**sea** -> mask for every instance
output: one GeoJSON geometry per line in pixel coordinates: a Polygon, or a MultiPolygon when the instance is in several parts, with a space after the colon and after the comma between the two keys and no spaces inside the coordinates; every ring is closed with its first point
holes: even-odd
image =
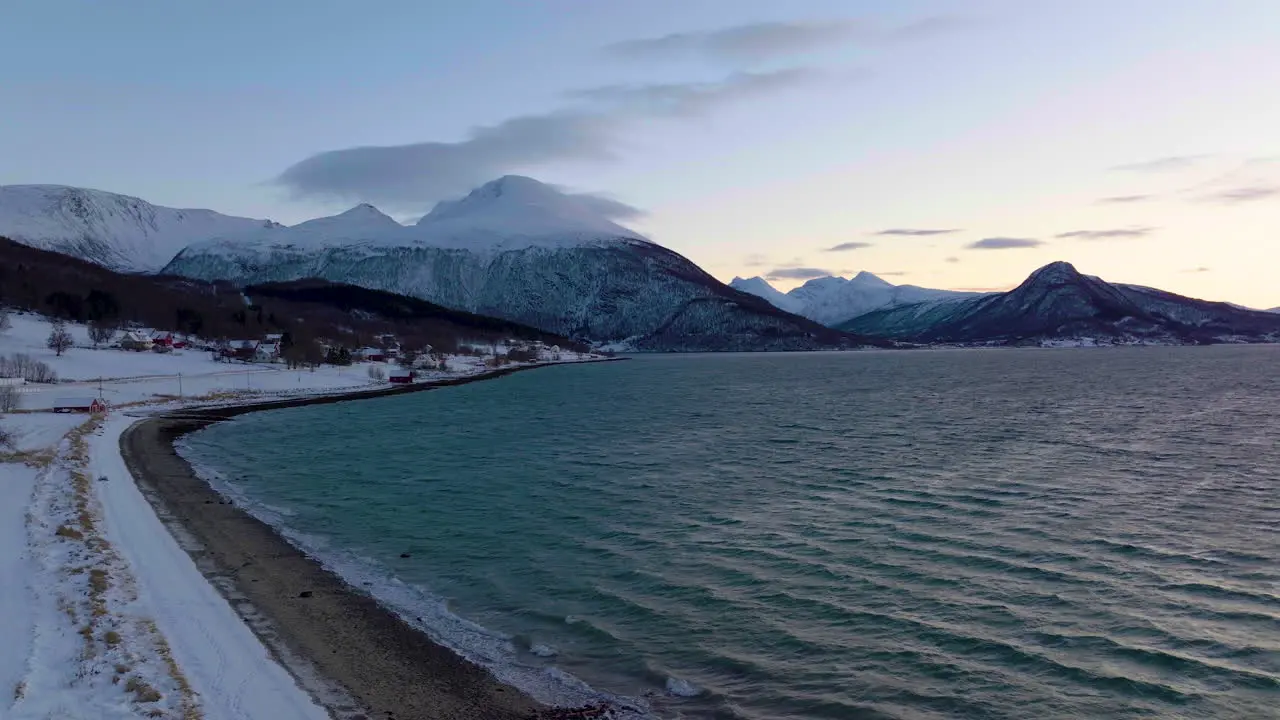
{"type": "Polygon", "coordinates": [[[213,484],[428,634],[543,700],[569,705],[607,697],[636,717],[770,720],[800,718],[1280,718],[1280,346],[1216,346],[640,356],[617,362],[547,367],[483,382],[394,397],[253,413],[190,435],[180,449],[213,484]]]}

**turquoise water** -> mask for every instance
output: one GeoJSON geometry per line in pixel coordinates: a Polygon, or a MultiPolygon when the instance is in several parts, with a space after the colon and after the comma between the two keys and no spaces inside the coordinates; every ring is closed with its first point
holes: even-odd
{"type": "Polygon", "coordinates": [[[731,718],[1277,718],[1280,696],[1280,347],[1169,348],[658,356],[601,365],[554,367],[422,394],[253,414],[192,435],[185,452],[258,512],[439,638],[540,696],[571,703],[593,689],[636,699],[660,716],[731,718]]]}

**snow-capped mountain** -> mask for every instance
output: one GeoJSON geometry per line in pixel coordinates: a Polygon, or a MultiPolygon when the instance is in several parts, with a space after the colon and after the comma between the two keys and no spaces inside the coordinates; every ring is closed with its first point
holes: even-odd
{"type": "Polygon", "coordinates": [[[72,255],[116,270],[148,272],[160,269],[188,244],[208,237],[246,232],[275,225],[269,221],[229,216],[205,209],[176,209],[156,206],[138,198],[103,191],[55,185],[0,185],[0,235],[31,246],[72,255]]]}
{"type": "Polygon", "coordinates": [[[974,293],[930,289],[909,285],[894,285],[871,273],[864,271],[849,279],[832,276],[813,279],[786,293],[780,292],[759,276],[747,279],[736,278],[730,283],[732,287],[762,297],[780,308],[803,316],[829,326],[837,326],[867,312],[917,303],[973,297],[974,293]]]}
{"type": "Polygon", "coordinates": [[[750,278],[743,278],[735,276],[728,285],[733,288],[757,296],[786,311],[803,315],[804,306],[802,302],[776,289],[763,278],[758,276],[750,278]]]}
{"type": "Polygon", "coordinates": [[[592,199],[567,194],[530,178],[507,176],[481,186],[460,200],[443,202],[413,226],[402,226],[368,206],[291,227],[259,228],[195,243],[178,254],[162,271],[206,280],[225,279],[247,284],[315,277],[414,296],[449,307],[510,319],[560,334],[611,342],[626,341],[640,349],[709,349],[815,348],[848,345],[856,340],[722,285],[687,259],[613,222],[592,199]]]}
{"type": "Polygon", "coordinates": [[[1074,342],[1083,344],[1149,342],[1174,344],[1224,342],[1274,342],[1280,339],[1280,318],[1264,312],[1239,308],[1230,304],[1193,299],[1142,286],[1108,283],[1096,277],[1083,275],[1067,262],[1055,262],[1032,273],[1021,285],[1011,291],[945,302],[924,303],[870,312],[841,325],[842,329],[918,342],[1023,344],[1074,342]]]}

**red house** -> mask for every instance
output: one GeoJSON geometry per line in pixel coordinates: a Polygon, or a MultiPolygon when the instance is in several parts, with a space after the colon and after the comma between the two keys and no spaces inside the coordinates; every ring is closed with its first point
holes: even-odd
{"type": "Polygon", "coordinates": [[[60,398],[55,401],[53,408],[54,412],[59,413],[81,412],[98,414],[105,412],[107,408],[105,402],[98,398],[76,397],[60,398]]]}
{"type": "Polygon", "coordinates": [[[408,384],[413,382],[417,375],[411,370],[401,370],[393,370],[388,377],[389,382],[396,384],[408,384]]]}

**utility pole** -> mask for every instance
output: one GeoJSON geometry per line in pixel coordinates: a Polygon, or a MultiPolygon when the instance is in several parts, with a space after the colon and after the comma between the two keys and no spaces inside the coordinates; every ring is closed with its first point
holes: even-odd
{"type": "Polygon", "coordinates": [[[181,401],[183,397],[182,376],[180,371],[177,375],[179,394],[179,398],[181,401]]]}

